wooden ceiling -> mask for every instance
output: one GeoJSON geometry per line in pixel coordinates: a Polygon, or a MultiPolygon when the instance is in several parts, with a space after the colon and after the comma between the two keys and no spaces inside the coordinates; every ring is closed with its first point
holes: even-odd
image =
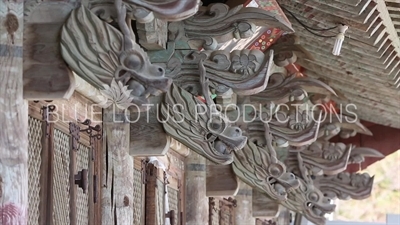
{"type": "MultiPolygon", "coordinates": [[[[343,104],[352,103],[357,106],[357,114],[364,120],[391,127],[400,128],[400,43],[399,36],[395,29],[395,26],[399,28],[392,21],[384,1],[360,0],[279,0],[281,5],[292,24],[303,46],[314,56],[313,60],[300,59],[299,63],[304,69],[307,76],[323,79],[335,89],[344,95],[347,99],[336,99],[336,101],[343,104]],[[335,41],[334,37],[329,38],[320,36],[332,36],[338,35],[338,29],[308,32],[303,25],[316,29],[324,29],[334,27],[341,23],[349,26],[340,56],[331,55],[335,41]]],[[[393,10],[396,10],[400,19],[400,7],[392,6],[393,10]]]]}

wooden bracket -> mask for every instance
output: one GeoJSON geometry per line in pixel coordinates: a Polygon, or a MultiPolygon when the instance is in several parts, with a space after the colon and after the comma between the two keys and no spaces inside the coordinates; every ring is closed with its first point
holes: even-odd
{"type": "Polygon", "coordinates": [[[82,169],[80,172],[79,170],[77,174],[75,174],[75,185],[78,185],[81,189],[82,187],[83,193],[85,193],[87,192],[88,180],[88,173],[87,169],[82,169]]]}

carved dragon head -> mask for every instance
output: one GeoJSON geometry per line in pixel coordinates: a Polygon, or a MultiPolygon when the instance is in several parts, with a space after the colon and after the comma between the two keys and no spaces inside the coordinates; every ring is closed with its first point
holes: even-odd
{"type": "Polygon", "coordinates": [[[165,100],[161,107],[161,112],[164,119],[163,126],[167,133],[199,154],[212,161],[221,164],[230,164],[233,160],[232,152],[242,149],[246,145],[247,137],[243,136],[241,129],[231,126],[226,116],[216,111],[210,113],[213,109],[188,92],[173,84],[165,96],[165,100]]]}
{"type": "Polygon", "coordinates": [[[315,224],[321,225],[325,224],[326,220],[324,216],[328,213],[332,213],[335,209],[336,205],[330,203],[330,199],[326,198],[319,189],[316,188],[313,184],[307,183],[303,180],[299,178],[300,184],[301,182],[300,188],[296,189],[296,191],[289,193],[287,202],[280,203],[284,206],[289,209],[300,213],[304,216],[311,222],[315,224]]]}
{"type": "Polygon", "coordinates": [[[243,150],[234,153],[233,169],[236,175],[243,181],[265,193],[271,198],[280,202],[287,200],[287,194],[295,189],[299,187],[299,183],[292,173],[287,173],[285,165],[276,158],[275,150],[270,146],[263,148],[258,146],[249,140],[243,150]]]}
{"type": "Polygon", "coordinates": [[[68,20],[63,27],[61,35],[61,46],[63,58],[72,69],[76,73],[88,82],[98,88],[103,89],[108,87],[114,79],[119,82],[128,87],[130,100],[139,106],[149,102],[147,98],[151,95],[156,95],[167,91],[172,81],[171,79],[164,77],[164,69],[151,63],[145,52],[135,41],[135,37],[129,25],[130,21],[126,22],[126,9],[121,0],[115,1],[115,5],[118,15],[118,24],[121,32],[110,25],[102,21],[88,9],[82,6],[74,10],[68,20]]]}

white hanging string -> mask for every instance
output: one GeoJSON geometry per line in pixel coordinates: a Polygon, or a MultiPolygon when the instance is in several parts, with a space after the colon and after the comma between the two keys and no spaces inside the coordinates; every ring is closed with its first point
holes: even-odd
{"type": "MultiPolygon", "coordinates": [[[[162,215],[161,215],[164,219],[164,225],[171,225],[170,218],[165,217],[165,214],[166,214],[170,211],[169,208],[168,190],[168,189],[165,183],[164,198],[164,214],[162,215]]],[[[163,170],[167,177],[167,181],[168,180],[168,176],[166,173],[166,168],[164,164],[160,161],[159,161],[157,157],[149,157],[149,163],[153,164],[156,167],[163,170]]]]}

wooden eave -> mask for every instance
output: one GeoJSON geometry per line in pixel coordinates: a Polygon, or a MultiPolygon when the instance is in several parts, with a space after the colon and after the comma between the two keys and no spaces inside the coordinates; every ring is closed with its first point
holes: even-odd
{"type": "MultiPolygon", "coordinates": [[[[384,1],[378,0],[333,0],[329,1],[311,0],[282,0],[278,2],[303,23],[312,28],[329,28],[341,23],[349,26],[342,48],[340,56],[335,56],[331,53],[336,38],[325,38],[310,33],[288,13],[286,14],[300,39],[300,44],[314,56],[314,60],[300,59],[298,63],[305,69],[304,73],[308,76],[322,79],[345,96],[345,99],[334,99],[340,104],[354,103],[357,107],[357,113],[361,119],[379,124],[400,129],[400,41],[398,33],[400,29],[392,20],[394,15],[398,15],[400,21],[400,1],[386,1],[387,8],[384,1]],[[389,14],[394,10],[396,14],[389,14]],[[390,7],[394,4],[399,7],[390,7]]],[[[314,33],[325,36],[334,36],[338,34],[338,29],[314,33]]]]}
{"type": "Polygon", "coordinates": [[[398,36],[400,36],[400,1],[398,0],[385,0],[386,5],[390,16],[398,36]]]}

